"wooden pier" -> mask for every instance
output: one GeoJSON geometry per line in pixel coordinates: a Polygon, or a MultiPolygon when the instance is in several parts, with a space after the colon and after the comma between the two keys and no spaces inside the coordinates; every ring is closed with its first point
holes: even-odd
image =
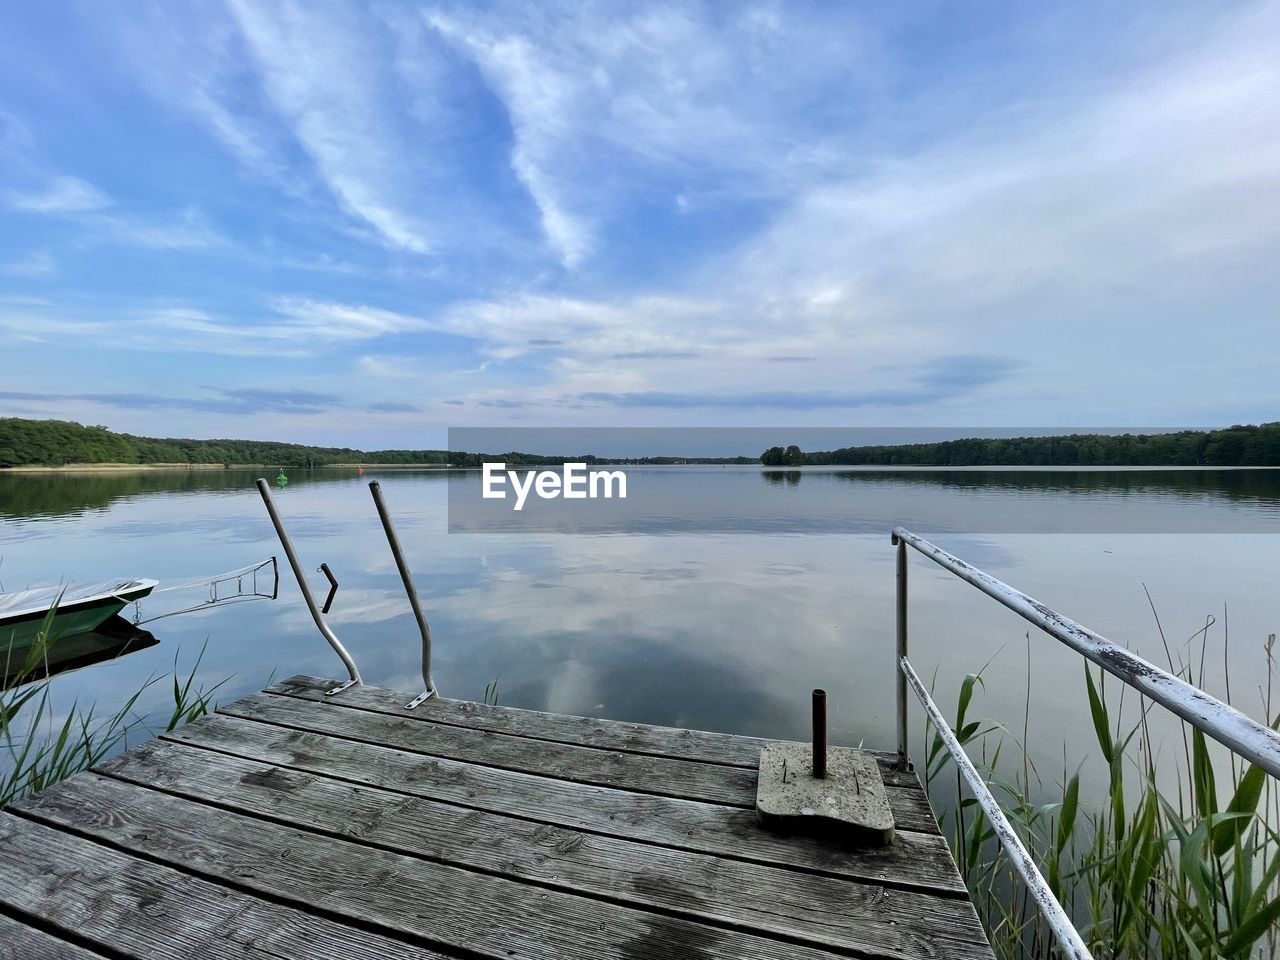
{"type": "Polygon", "coordinates": [[[920,784],[879,756],[898,831],[893,845],[879,850],[844,849],[807,837],[774,835],[757,826],[753,801],[762,740],[433,699],[407,712],[405,694],[361,685],[326,698],[335,681],[297,677],[253,695],[0,812],[0,957],[90,960],[94,958],[401,960],[454,957],[607,958],[992,958],[992,954],[920,784]]]}

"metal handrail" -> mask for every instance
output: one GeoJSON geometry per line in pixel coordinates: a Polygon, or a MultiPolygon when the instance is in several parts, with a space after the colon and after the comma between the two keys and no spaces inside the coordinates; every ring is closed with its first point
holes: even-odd
{"type": "Polygon", "coordinates": [[[1078,960],[1093,960],[1090,952],[989,789],[908,660],[907,607],[907,545],[913,547],[951,573],[974,586],[1135,689],[1160,704],[1239,755],[1280,779],[1280,734],[1208,694],[905,529],[895,527],[891,539],[897,550],[896,651],[898,763],[909,770],[906,686],[911,686],[940,738],[991,823],[1002,848],[1022,878],[1065,954],[1078,960]]]}
{"type": "MultiPolygon", "coordinates": [[[[906,571],[905,548],[907,544],[993,598],[1133,688],[1163,706],[1236,753],[1280,780],[1280,734],[1205,692],[947,552],[900,526],[892,530],[892,541],[898,548],[898,659],[906,658],[906,571]]],[[[900,683],[898,696],[899,752],[900,762],[906,761],[905,695],[900,683]]]]}
{"type": "Polygon", "coordinates": [[[256,484],[299,586],[309,611],[318,629],[341,659],[348,672],[349,680],[327,693],[334,694],[352,685],[362,683],[361,677],[353,659],[325,621],[307,580],[272,498],[267,480],[259,478],[256,484]]]}
{"type": "MultiPolygon", "coordinates": [[[[322,608],[316,601],[273,500],[267,480],[259,478],[256,484],[314,622],[317,627],[348,669],[349,680],[326,692],[330,695],[338,694],[353,685],[361,684],[362,680],[354,661],[322,616],[328,613],[339,585],[327,563],[322,563],[319,569],[330,582],[330,590],[322,608]]],[[[438,694],[431,672],[431,633],[396,532],[382,496],[380,485],[376,480],[369,483],[371,494],[421,635],[421,670],[425,690],[406,704],[406,709],[412,710],[431,697],[438,694]]]]}
{"type": "Polygon", "coordinates": [[[992,825],[1001,846],[1031,892],[1039,910],[1049,925],[1065,955],[1076,960],[1092,960],[1092,955],[1025,847],[985,782],[969,758],[944,717],[906,658],[899,660],[899,676],[909,683],[935,726],[938,734],[992,825]]]}
{"type": "Polygon", "coordinates": [[[425,690],[406,705],[406,709],[412,709],[438,692],[431,673],[431,635],[429,626],[422,609],[416,589],[391,519],[384,502],[379,481],[369,481],[369,488],[412,610],[419,628],[421,639],[421,672],[425,690]]]}

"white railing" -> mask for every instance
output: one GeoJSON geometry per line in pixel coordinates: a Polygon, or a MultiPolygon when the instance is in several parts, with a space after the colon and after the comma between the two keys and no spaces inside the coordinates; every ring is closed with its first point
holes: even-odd
{"type": "Polygon", "coordinates": [[[899,765],[908,769],[907,687],[911,688],[994,829],[1004,851],[1027,886],[1066,956],[1085,960],[1092,956],[994,797],[908,660],[908,608],[907,549],[908,545],[1010,609],[1145,696],[1157,702],[1236,753],[1280,779],[1280,734],[1201,690],[903,528],[892,530],[892,542],[897,547],[896,702],[899,765]]]}

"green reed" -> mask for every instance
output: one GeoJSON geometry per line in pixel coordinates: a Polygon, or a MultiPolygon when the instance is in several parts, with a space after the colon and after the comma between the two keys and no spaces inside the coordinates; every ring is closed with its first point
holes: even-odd
{"type": "Polygon", "coordinates": [[[499,703],[499,684],[500,676],[495,678],[486,685],[483,695],[483,703],[492,706],[497,706],[499,703]]]}
{"type": "Polygon", "coordinates": [[[152,675],[124,699],[120,706],[108,713],[99,713],[96,703],[84,707],[76,701],[61,718],[51,699],[51,678],[23,683],[22,677],[36,677],[55,639],[52,629],[54,610],[49,611],[35,640],[17,667],[7,672],[19,680],[0,693],[0,808],[21,797],[43,789],[75,773],[94,766],[128,745],[131,737],[150,737],[201,717],[210,710],[212,696],[225,680],[207,689],[193,685],[204,653],[203,646],[185,679],[181,679],[176,653],[172,687],[173,709],[163,728],[158,730],[136,712],[140,698],[164,677],[152,675]]]}
{"type": "MultiPolygon", "coordinates": [[[[970,718],[975,695],[983,686],[982,673],[967,675],[961,685],[953,727],[1061,902],[1097,958],[1154,960],[1280,956],[1280,793],[1274,780],[1181,722],[1181,742],[1174,741],[1174,778],[1162,759],[1159,781],[1150,710],[1164,710],[1118,682],[1085,665],[1085,690],[1098,752],[1073,769],[1066,759],[1053,782],[1043,781],[1026,748],[1030,711],[1030,686],[1021,738],[996,721],[970,718]],[[1081,773],[1091,761],[1107,787],[1105,796],[1081,798],[1081,773]]],[[[999,958],[1035,960],[1059,956],[1053,937],[1007,857],[999,851],[993,831],[976,801],[962,792],[949,755],[931,727],[926,730],[925,779],[959,867],[999,958]]],[[[1185,647],[1177,664],[1165,643],[1171,673],[1204,687],[1212,616],[1185,647]]],[[[1261,709],[1275,729],[1280,723],[1272,708],[1275,634],[1265,642],[1266,672],[1258,688],[1261,709]]],[[[1224,631],[1222,657],[1226,699],[1232,698],[1224,631]]]]}

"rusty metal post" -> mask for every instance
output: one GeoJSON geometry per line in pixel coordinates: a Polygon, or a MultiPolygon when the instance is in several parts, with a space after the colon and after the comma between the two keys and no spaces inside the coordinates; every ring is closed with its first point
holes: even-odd
{"type": "Polygon", "coordinates": [[[822,689],[814,689],[812,693],[812,726],[813,730],[812,747],[812,768],[813,776],[817,779],[822,779],[826,777],[827,760],[827,715],[826,692],[822,689]]]}

